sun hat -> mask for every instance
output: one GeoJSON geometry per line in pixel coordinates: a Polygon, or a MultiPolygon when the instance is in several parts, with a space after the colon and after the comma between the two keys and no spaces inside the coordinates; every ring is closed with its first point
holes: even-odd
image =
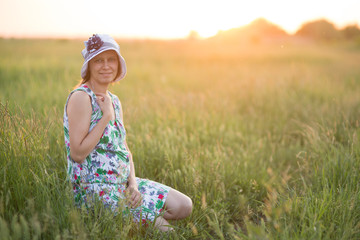
{"type": "Polygon", "coordinates": [[[99,54],[105,51],[109,50],[113,50],[117,53],[119,60],[121,73],[120,74],[115,80],[114,78],[114,82],[116,82],[124,78],[126,74],[126,64],[124,58],[121,56],[120,51],[120,47],[116,41],[110,36],[106,34],[93,34],[93,36],[88,39],[89,40],[84,42],[85,47],[82,51],[82,55],[84,58],[84,62],[81,71],[81,77],[84,79],[86,75],[88,68],[88,62],[93,58],[99,54]]]}

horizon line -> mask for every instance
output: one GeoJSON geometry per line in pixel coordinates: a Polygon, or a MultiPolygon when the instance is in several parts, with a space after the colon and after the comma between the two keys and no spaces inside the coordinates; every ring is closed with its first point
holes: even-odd
{"type": "MultiPolygon", "coordinates": [[[[281,30],[282,30],[289,36],[295,36],[298,31],[306,24],[322,20],[324,20],[334,25],[335,29],[339,31],[340,30],[348,26],[355,26],[359,27],[359,23],[357,22],[345,24],[343,27],[339,27],[337,24],[326,18],[318,18],[311,20],[306,21],[301,24],[297,29],[297,30],[292,33],[282,27],[281,25],[274,23],[263,17],[260,17],[255,19],[247,24],[242,25],[224,30],[218,30],[216,34],[206,37],[201,36],[197,30],[189,30],[188,34],[184,36],[180,37],[162,37],[158,36],[136,35],[127,35],[115,34],[107,33],[117,39],[126,40],[185,40],[189,38],[190,33],[194,32],[200,35],[197,39],[208,39],[214,37],[220,33],[228,31],[234,29],[239,29],[250,25],[255,22],[259,20],[264,20],[270,24],[276,26],[281,30]]],[[[0,34],[0,38],[5,39],[57,39],[80,40],[86,38],[88,38],[89,34],[69,34],[65,33],[61,34],[42,34],[44,33],[30,35],[30,34],[0,34]]]]}

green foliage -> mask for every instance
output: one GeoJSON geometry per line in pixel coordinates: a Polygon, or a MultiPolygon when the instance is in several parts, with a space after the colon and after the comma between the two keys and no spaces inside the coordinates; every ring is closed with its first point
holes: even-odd
{"type": "Polygon", "coordinates": [[[348,39],[355,39],[360,37],[360,30],[358,26],[356,25],[351,25],[344,27],[341,31],[345,38],[348,39]]]}
{"type": "Polygon", "coordinates": [[[356,25],[348,25],[341,29],[337,29],[334,24],[324,19],[321,19],[309,22],[303,24],[301,28],[296,32],[295,36],[299,36],[308,38],[317,41],[337,41],[345,39],[346,40],[352,40],[355,42],[360,36],[360,28],[356,25]]]}
{"type": "Polygon", "coordinates": [[[334,40],[339,38],[340,36],[339,32],[337,30],[334,25],[326,20],[322,19],[318,20],[306,23],[297,31],[296,35],[308,37],[312,38],[316,40],[334,40]]]}
{"type": "Polygon", "coordinates": [[[97,203],[92,211],[77,208],[73,205],[72,190],[66,175],[66,162],[62,120],[63,110],[67,95],[80,78],[82,41],[32,40],[12,40],[0,39],[0,46],[0,175],[0,231],[2,239],[260,239],[360,239],[360,143],[359,138],[360,100],[359,90],[360,86],[359,50],[351,46],[326,46],[306,45],[298,46],[258,45],[254,47],[239,45],[223,45],[206,41],[125,41],[119,42],[128,65],[128,76],[110,89],[122,100],[128,144],[133,153],[137,175],[164,183],[190,196],[194,204],[193,214],[185,220],[173,222],[175,233],[163,234],[151,226],[147,227],[133,223],[129,217],[115,216],[97,203]]]}

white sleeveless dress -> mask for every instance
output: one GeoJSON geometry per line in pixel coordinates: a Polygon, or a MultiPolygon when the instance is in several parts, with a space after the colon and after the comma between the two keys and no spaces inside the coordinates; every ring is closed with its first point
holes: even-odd
{"type": "Polygon", "coordinates": [[[133,209],[127,206],[125,200],[125,193],[128,177],[130,173],[130,168],[129,153],[125,146],[125,142],[126,132],[120,114],[121,105],[117,96],[110,93],[115,112],[115,120],[110,122],[106,127],[102,136],[98,143],[82,164],[77,163],[70,158],[70,145],[68,119],[66,109],[69,98],[75,91],[84,91],[90,96],[92,107],[91,121],[89,131],[90,132],[102,117],[102,112],[96,101],[96,96],[89,87],[84,84],[69,93],[65,106],[63,122],[64,126],[65,143],[67,152],[68,171],[68,175],[73,185],[75,204],[80,207],[83,203],[87,207],[91,207],[95,198],[101,200],[105,206],[110,208],[117,214],[120,210],[124,214],[131,214],[136,221],[140,222],[153,221],[160,214],[163,209],[167,195],[171,188],[165,185],[146,179],[136,178],[139,190],[143,198],[143,204],[137,208],[133,209]]]}

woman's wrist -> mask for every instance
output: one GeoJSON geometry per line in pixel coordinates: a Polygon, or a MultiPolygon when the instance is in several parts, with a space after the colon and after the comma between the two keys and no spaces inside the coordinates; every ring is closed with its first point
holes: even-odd
{"type": "Polygon", "coordinates": [[[103,113],[103,114],[102,118],[108,122],[111,120],[111,113],[103,113]]]}
{"type": "Polygon", "coordinates": [[[137,188],[137,184],[135,179],[130,177],[128,179],[128,187],[131,186],[136,186],[137,188]]]}

